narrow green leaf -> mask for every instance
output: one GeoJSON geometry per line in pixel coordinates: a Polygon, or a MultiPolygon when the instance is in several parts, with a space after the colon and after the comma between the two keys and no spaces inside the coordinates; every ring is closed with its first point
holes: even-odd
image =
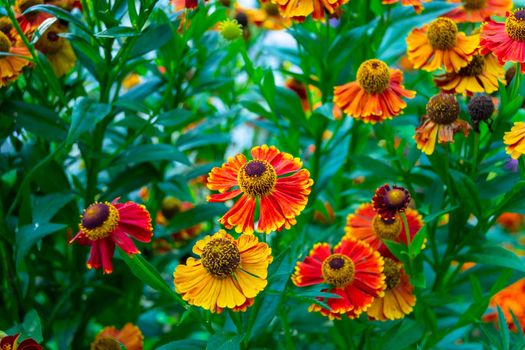
{"type": "Polygon", "coordinates": [[[147,162],[161,161],[161,160],[178,162],[187,165],[191,165],[189,160],[176,146],[165,144],[149,144],[145,145],[141,145],[130,148],[121,153],[116,159],[113,165],[126,165],[147,162]]]}
{"type": "Polygon", "coordinates": [[[46,236],[57,231],[62,229],[66,227],[66,224],[50,223],[36,223],[38,222],[32,224],[21,227],[16,233],[16,244],[17,250],[16,259],[18,263],[23,259],[28,252],[30,248],[40,240],[46,236]]]}
{"type": "Polygon", "coordinates": [[[73,143],[85,132],[92,128],[111,112],[111,106],[107,104],[102,104],[86,98],[82,98],[76,105],[73,111],[72,116],[70,129],[67,138],[67,143],[73,143]]]}
{"type": "Polygon", "coordinates": [[[502,310],[499,305],[497,305],[498,321],[500,335],[501,341],[501,345],[503,350],[509,350],[510,342],[510,338],[509,331],[507,323],[507,321],[502,310]]]}
{"type": "Polygon", "coordinates": [[[127,37],[138,36],[139,34],[134,28],[130,27],[119,26],[117,27],[113,27],[95,34],[96,37],[103,38],[114,38],[127,37]]]}

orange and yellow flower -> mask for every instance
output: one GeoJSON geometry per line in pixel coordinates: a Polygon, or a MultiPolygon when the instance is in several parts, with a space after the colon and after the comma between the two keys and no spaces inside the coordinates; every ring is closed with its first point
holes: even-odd
{"type": "Polygon", "coordinates": [[[82,214],[79,226],[80,231],[69,243],[76,241],[81,244],[91,246],[91,251],[89,259],[87,263],[87,267],[97,269],[102,268],[104,273],[110,274],[113,270],[112,259],[116,245],[128,254],[136,254],[140,253],[130,236],[141,242],[150,242],[153,235],[150,215],[144,206],[129,201],[125,203],[118,203],[116,198],[112,203],[108,202],[91,204],[82,214]]]}
{"type": "Polygon", "coordinates": [[[492,310],[492,311],[483,317],[484,321],[493,322],[497,322],[498,318],[498,312],[495,310],[498,305],[502,310],[509,329],[516,331],[516,328],[510,310],[513,312],[520,324],[521,328],[525,331],[525,305],[523,301],[525,297],[525,279],[521,279],[495,294],[490,301],[489,306],[492,310]]]}
{"type": "Polygon", "coordinates": [[[221,193],[208,196],[208,202],[223,202],[241,196],[219,221],[228,229],[235,228],[236,232],[241,232],[250,234],[254,232],[254,227],[256,203],[259,199],[259,215],[257,227],[257,231],[268,233],[286,228],[287,229],[296,224],[296,218],[306,206],[313,182],[307,169],[302,169],[302,161],[287,153],[281,152],[274,146],[263,145],[252,148],[251,153],[253,160],[248,161],[243,154],[239,154],[234,157],[229,157],[228,162],[219,167],[214,167],[209,174],[207,186],[211,190],[219,191],[221,193]]]}
{"type": "Polygon", "coordinates": [[[97,335],[95,339],[91,344],[91,350],[120,349],[122,345],[127,350],[143,350],[144,337],[140,329],[136,326],[130,323],[128,323],[120,330],[113,326],[103,328],[97,335]]]}
{"type": "Polygon", "coordinates": [[[370,319],[383,321],[400,319],[412,312],[413,308],[416,303],[416,298],[413,293],[414,288],[407,274],[406,274],[402,263],[389,258],[384,258],[384,271],[386,287],[383,297],[376,298],[372,304],[366,311],[370,319]]]}
{"type": "Polygon", "coordinates": [[[444,17],[440,17],[421,28],[414,28],[406,39],[407,45],[407,54],[409,59],[416,69],[422,69],[428,71],[434,71],[444,67],[447,72],[458,71],[469,64],[478,47],[479,39],[478,35],[466,36],[463,32],[459,32],[456,23],[451,19],[444,17]]]}
{"type": "Polygon", "coordinates": [[[197,259],[189,257],[184,265],[178,265],[173,275],[176,292],[181,294],[184,300],[193,305],[198,306],[215,313],[221,313],[225,307],[236,311],[245,311],[247,307],[253,304],[253,300],[267,285],[267,274],[268,266],[272,261],[271,250],[266,243],[259,242],[256,236],[244,234],[235,239],[223,230],[221,230],[211,236],[207,236],[195,244],[192,252],[201,258],[197,259]]]}
{"type": "Polygon", "coordinates": [[[14,9],[17,14],[17,19],[22,30],[26,34],[32,32],[38,28],[45,20],[51,17],[51,15],[45,12],[37,11],[31,12],[24,15],[21,14],[31,7],[36,5],[40,5],[44,4],[44,0],[16,0],[15,4],[14,9]]]}
{"type": "Polygon", "coordinates": [[[25,57],[30,57],[30,53],[25,46],[18,47],[14,45],[11,40],[7,35],[0,31],[0,52],[13,54],[14,55],[0,56],[0,88],[5,86],[19,77],[24,67],[30,65],[30,60],[22,58],[25,57]]]}
{"type": "Polygon", "coordinates": [[[401,71],[396,69],[391,69],[382,61],[375,59],[364,61],[360,66],[357,73],[357,80],[334,88],[334,103],[347,114],[354,118],[362,120],[367,123],[370,122],[373,124],[399,115],[406,106],[406,102],[401,97],[412,98],[415,96],[415,91],[406,90],[403,85],[403,75],[401,71]]]}
{"type": "Polygon", "coordinates": [[[320,284],[329,284],[330,288],[321,291],[336,294],[341,298],[327,298],[318,297],[318,300],[328,305],[330,310],[315,303],[309,307],[309,311],[318,312],[332,319],[340,319],[344,313],[350,318],[356,318],[370,306],[375,298],[384,296],[384,290],[386,286],[383,271],[384,261],[380,254],[365,242],[345,237],[334,249],[332,253],[329,243],[317,243],[304,260],[297,263],[292,279],[293,283],[298,287],[302,287],[320,284]]]}
{"type": "Polygon", "coordinates": [[[58,35],[67,32],[67,25],[62,24],[60,21],[55,21],[42,35],[36,43],[35,47],[44,54],[51,65],[57,77],[61,77],[70,71],[75,65],[77,59],[70,42],[66,39],[58,35]]]}
{"type": "Polygon", "coordinates": [[[505,212],[500,215],[496,222],[508,231],[513,233],[520,232],[525,226],[525,215],[520,213],[505,212]]]}
{"type": "Polygon", "coordinates": [[[321,20],[325,18],[325,11],[329,14],[334,14],[338,8],[350,0],[270,0],[274,3],[278,5],[282,16],[286,18],[292,18],[301,21],[310,15],[312,15],[313,20],[321,20]]]}
{"type": "Polygon", "coordinates": [[[269,30],[281,30],[286,28],[291,25],[291,19],[281,16],[278,5],[274,3],[269,0],[260,0],[260,8],[256,9],[245,9],[244,11],[247,16],[249,22],[254,24],[259,27],[269,30]]]}
{"type": "Polygon", "coordinates": [[[42,350],[42,346],[39,345],[34,339],[30,338],[26,339],[19,343],[18,340],[21,334],[14,334],[16,335],[7,336],[0,338],[0,350],[42,350]]]}
{"type": "Polygon", "coordinates": [[[451,3],[460,3],[462,4],[443,16],[453,19],[456,23],[469,22],[481,22],[488,19],[492,16],[504,16],[506,12],[512,8],[512,0],[446,0],[451,3]]]}
{"type": "Polygon", "coordinates": [[[514,159],[518,159],[521,155],[525,153],[525,122],[515,122],[513,126],[509,132],[505,132],[504,138],[504,142],[507,146],[505,149],[507,153],[514,159]]]}
{"type": "Polygon", "coordinates": [[[413,6],[414,9],[417,14],[420,14],[424,8],[422,3],[424,2],[428,2],[431,0],[382,0],[382,4],[384,4],[384,5],[397,3],[400,1],[403,6],[413,6]]]}

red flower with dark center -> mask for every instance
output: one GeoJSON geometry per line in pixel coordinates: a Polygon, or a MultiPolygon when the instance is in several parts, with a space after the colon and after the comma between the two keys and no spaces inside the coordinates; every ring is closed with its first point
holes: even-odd
{"type": "Polygon", "coordinates": [[[410,193],[403,187],[394,185],[391,189],[389,184],[386,184],[376,190],[374,197],[372,199],[374,209],[378,212],[381,217],[386,220],[392,220],[396,218],[396,214],[400,212],[404,212],[408,205],[411,199],[410,193]]]}
{"type": "Polygon", "coordinates": [[[19,343],[18,344],[18,340],[21,334],[14,334],[16,335],[6,336],[0,339],[0,350],[42,350],[42,347],[34,340],[30,338],[26,339],[19,343]]]}

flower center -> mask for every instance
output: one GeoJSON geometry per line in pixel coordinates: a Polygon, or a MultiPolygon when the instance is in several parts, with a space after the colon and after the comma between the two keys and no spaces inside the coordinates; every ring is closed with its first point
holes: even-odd
{"type": "Polygon", "coordinates": [[[16,3],[16,5],[18,9],[21,13],[25,12],[26,10],[33,6],[43,4],[44,2],[44,0],[17,0],[16,3]]]}
{"type": "Polygon", "coordinates": [[[444,124],[444,125],[453,123],[459,117],[460,109],[459,105],[455,98],[453,94],[448,94],[440,93],[440,94],[433,96],[429,101],[426,106],[427,114],[431,120],[438,124],[444,124]]]}
{"type": "Polygon", "coordinates": [[[6,34],[10,32],[12,28],[12,24],[10,20],[7,16],[4,16],[0,17],[0,32],[2,32],[6,34]]]}
{"type": "Polygon", "coordinates": [[[464,76],[478,76],[483,72],[485,65],[485,57],[481,55],[477,54],[473,56],[472,60],[467,66],[460,69],[458,73],[459,75],[464,76]]]}
{"type": "Polygon", "coordinates": [[[236,14],[235,19],[237,20],[238,24],[240,24],[243,28],[247,27],[248,23],[248,17],[244,12],[240,12],[236,14]]]}
{"type": "Polygon", "coordinates": [[[390,71],[387,65],[383,61],[376,59],[372,59],[366,61],[361,64],[358,70],[357,75],[357,80],[359,84],[367,93],[374,94],[379,94],[383,92],[388,86],[390,82],[390,71]]]}
{"type": "Polygon", "coordinates": [[[508,16],[505,23],[505,29],[507,33],[510,38],[516,41],[525,42],[525,9],[518,9],[508,16]]]}
{"type": "Polygon", "coordinates": [[[322,262],[322,274],[325,282],[340,288],[344,287],[352,282],[354,277],[355,271],[355,266],[353,261],[348,257],[344,255],[340,254],[332,254],[322,262]]]}
{"type": "Polygon", "coordinates": [[[266,1],[262,6],[263,10],[265,11],[267,15],[271,17],[275,17],[279,15],[279,11],[278,6],[270,1],[266,1]]]}
{"type": "Polygon", "coordinates": [[[59,27],[57,23],[55,23],[43,34],[36,44],[37,49],[45,54],[51,54],[56,53],[61,50],[65,43],[65,39],[57,35],[62,32],[59,27]]]}
{"type": "Polygon", "coordinates": [[[243,165],[240,169],[237,176],[240,189],[252,197],[269,195],[273,189],[277,180],[277,175],[273,166],[266,161],[262,160],[252,160],[243,165]]]}
{"type": "Polygon", "coordinates": [[[394,240],[399,237],[402,229],[402,226],[400,217],[396,215],[396,217],[392,219],[386,219],[388,220],[383,219],[380,215],[376,214],[373,218],[372,222],[372,226],[373,230],[378,237],[382,239],[394,240]]]}
{"type": "Polygon", "coordinates": [[[217,238],[209,241],[205,246],[202,252],[202,263],[204,267],[210,274],[219,279],[223,279],[229,277],[236,270],[240,263],[240,253],[237,246],[231,241],[225,238],[217,238]]]}
{"type": "Polygon", "coordinates": [[[441,50],[447,50],[455,47],[458,30],[457,26],[454,21],[448,18],[440,17],[435,20],[429,25],[427,33],[427,37],[431,45],[434,49],[441,50]]]}
{"type": "Polygon", "coordinates": [[[467,10],[478,10],[484,8],[486,3],[486,0],[464,0],[463,3],[463,7],[467,10]]]}
{"type": "Polygon", "coordinates": [[[0,52],[9,52],[12,46],[10,39],[2,32],[0,30],[0,52]]]}
{"type": "Polygon", "coordinates": [[[487,120],[491,117],[494,112],[495,108],[494,104],[492,100],[489,96],[485,95],[477,95],[469,101],[468,106],[468,111],[473,121],[483,121],[487,120]]]}
{"type": "Polygon", "coordinates": [[[89,206],[84,212],[81,218],[81,222],[79,225],[81,231],[85,234],[87,238],[93,241],[107,237],[112,233],[118,224],[120,218],[118,210],[109,202],[103,203],[95,203],[89,206]]]}
{"type": "Polygon", "coordinates": [[[228,18],[220,23],[219,26],[220,33],[222,37],[229,41],[234,40],[238,38],[242,35],[242,26],[238,23],[236,19],[230,19],[228,18]]]}
{"type": "Polygon", "coordinates": [[[91,345],[91,350],[119,350],[122,348],[121,347],[118,341],[112,338],[108,337],[102,337],[98,339],[91,345]]]}
{"type": "Polygon", "coordinates": [[[390,258],[384,258],[384,271],[386,286],[386,290],[390,290],[394,288],[399,285],[401,276],[401,271],[402,265],[390,258]]]}

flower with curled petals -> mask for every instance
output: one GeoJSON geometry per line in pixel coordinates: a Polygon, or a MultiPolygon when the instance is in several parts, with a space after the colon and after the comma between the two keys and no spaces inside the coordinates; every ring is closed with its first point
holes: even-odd
{"type": "Polygon", "coordinates": [[[213,194],[208,197],[209,202],[223,202],[241,196],[219,221],[228,229],[235,228],[236,232],[252,234],[254,230],[256,203],[259,199],[259,213],[257,231],[268,233],[272,231],[278,231],[284,228],[288,229],[296,223],[296,218],[306,206],[313,182],[307,169],[302,169],[302,162],[288,153],[281,152],[274,146],[263,145],[252,148],[251,153],[253,159],[248,161],[242,153],[231,158],[221,167],[215,167],[209,174],[207,185],[210,190],[218,190],[220,194],[213,194]]]}
{"type": "Polygon", "coordinates": [[[372,199],[373,207],[383,220],[394,220],[397,218],[397,214],[406,210],[410,202],[411,198],[410,193],[403,187],[395,185],[391,188],[389,184],[386,184],[377,189],[372,199]]]}

